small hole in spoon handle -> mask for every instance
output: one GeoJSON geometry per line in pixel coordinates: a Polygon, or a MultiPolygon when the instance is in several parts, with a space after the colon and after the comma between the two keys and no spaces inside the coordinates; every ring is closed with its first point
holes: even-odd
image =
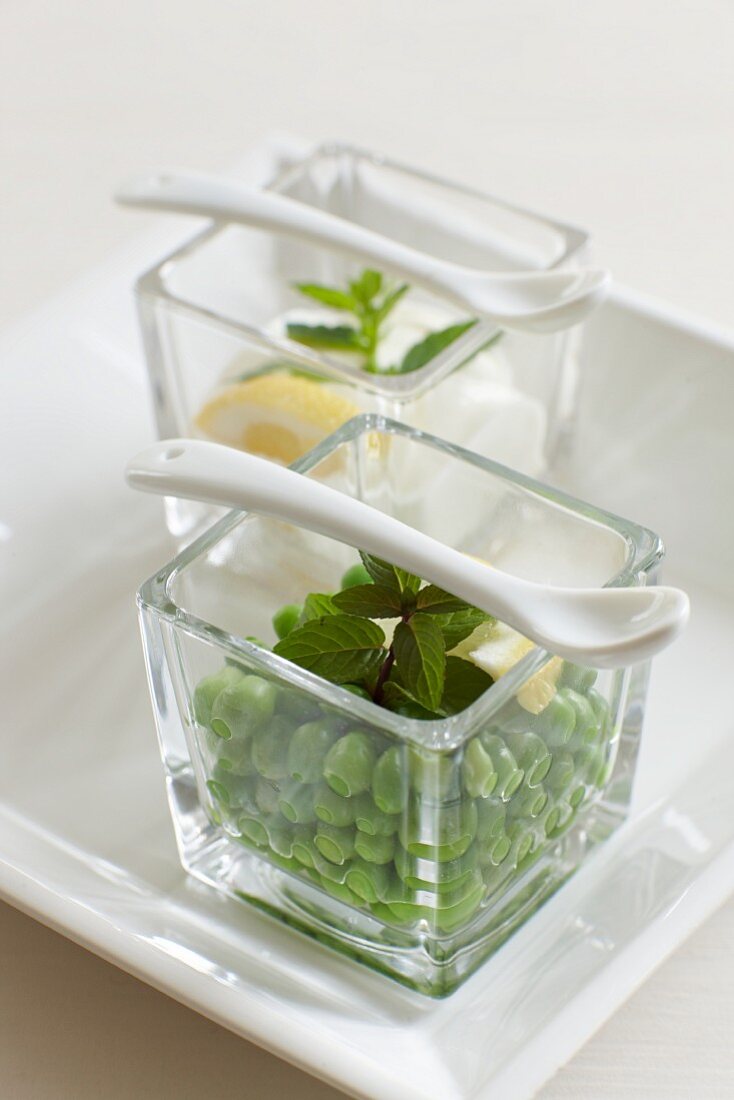
{"type": "Polygon", "coordinates": [[[184,454],[184,447],[171,447],[164,451],[161,456],[162,461],[169,461],[174,460],[180,457],[184,454]]]}

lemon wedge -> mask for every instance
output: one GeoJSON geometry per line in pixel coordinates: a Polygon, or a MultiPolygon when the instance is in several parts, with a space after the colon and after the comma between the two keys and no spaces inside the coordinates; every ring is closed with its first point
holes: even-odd
{"type": "Polygon", "coordinates": [[[202,407],[195,420],[197,429],[212,440],[286,464],[293,462],[322,439],[360,411],[354,403],[333,392],[325,384],[279,372],[262,375],[230,385],[214,396],[202,407]]]}
{"type": "MultiPolygon", "coordinates": [[[[487,672],[496,680],[504,675],[533,648],[534,643],[506,624],[498,621],[481,624],[453,650],[452,654],[470,661],[487,672]]],[[[530,713],[538,714],[546,707],[556,693],[556,687],[563,663],[561,658],[555,656],[541,669],[527,680],[519,690],[516,697],[519,704],[530,713]]]]}

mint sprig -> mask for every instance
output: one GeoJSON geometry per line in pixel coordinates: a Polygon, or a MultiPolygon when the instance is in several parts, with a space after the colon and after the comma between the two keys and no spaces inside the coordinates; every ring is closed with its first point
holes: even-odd
{"type": "Polygon", "coordinates": [[[492,677],[471,663],[450,654],[450,650],[482,623],[492,621],[492,616],[433,585],[424,585],[420,578],[372,555],[360,554],[371,583],[352,585],[333,595],[314,593],[307,595],[298,624],[274,648],[275,653],[335,683],[355,685],[366,691],[375,703],[408,717],[434,719],[454,714],[468,706],[492,684],[492,677]],[[398,620],[389,645],[383,627],[373,620],[398,620]]]}
{"type": "Polygon", "coordinates": [[[381,272],[371,269],[364,269],[358,278],[349,282],[346,288],[307,282],[293,284],[299,293],[331,309],[352,314],[355,323],[332,325],[291,322],[286,325],[288,337],[308,347],[319,349],[359,352],[362,357],[362,369],[371,373],[403,374],[419,369],[442,351],[476,323],[475,319],[452,325],[426,336],[409,349],[399,364],[385,368],[378,367],[377,353],[385,321],[410,288],[406,283],[388,287],[381,272]]]}

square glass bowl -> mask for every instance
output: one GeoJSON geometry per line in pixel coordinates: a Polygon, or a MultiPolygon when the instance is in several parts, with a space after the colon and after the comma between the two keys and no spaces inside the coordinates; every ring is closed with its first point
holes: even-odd
{"type": "MultiPolygon", "coordinates": [[[[432,997],[448,994],[531,915],[626,817],[638,749],[647,680],[647,664],[612,672],[578,667],[528,644],[519,660],[466,710],[441,720],[424,721],[387,711],[282,659],[265,647],[276,641],[270,619],[282,605],[337,588],[343,572],[358,560],[356,549],[259,515],[229,513],[140,588],[139,604],[150,685],[181,859],[192,875],[432,997]]],[[[295,466],[505,571],[551,584],[628,586],[653,583],[664,552],[656,535],[459,448],[373,415],[351,420],[295,466]],[[406,492],[406,470],[414,475],[406,492]]]]}
{"type": "MultiPolygon", "coordinates": [[[[365,265],[330,249],[235,225],[213,224],[138,279],[137,301],[160,437],[202,435],[289,464],[355,414],[373,411],[441,436],[535,476],[551,461],[573,418],[577,378],[574,351],[577,330],[542,337],[498,332],[490,322],[478,322],[410,373],[367,373],[361,355],[310,348],[288,337],[287,321],[344,324],[350,317],[307,300],[293,288],[298,281],[343,286],[365,265]]],[[[585,233],[480,193],[338,144],[322,148],[280,173],[270,188],[445,259],[487,270],[507,271],[577,266],[588,257],[585,233]]],[[[429,334],[472,319],[458,307],[415,286],[385,322],[389,332],[380,352],[382,368],[401,362],[407,349],[429,334]]],[[[202,506],[169,502],[170,529],[184,540],[213,513],[202,506]]]]}

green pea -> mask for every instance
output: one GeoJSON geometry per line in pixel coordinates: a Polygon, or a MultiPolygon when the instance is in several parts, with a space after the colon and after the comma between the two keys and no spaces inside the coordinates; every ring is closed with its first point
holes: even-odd
{"type": "Polygon", "coordinates": [[[296,827],[292,844],[292,854],[301,866],[312,869],[315,868],[319,854],[314,842],[313,834],[311,829],[305,826],[303,827],[296,827]]]}
{"type": "Polygon", "coordinates": [[[321,706],[317,699],[302,690],[280,686],[276,703],[275,712],[277,716],[287,718],[293,726],[299,726],[307,722],[321,717],[321,706]]]}
{"type": "Polygon", "coordinates": [[[225,785],[215,780],[210,779],[206,781],[206,785],[210,793],[215,800],[226,809],[229,809],[229,793],[225,785]]]}
{"type": "Polygon", "coordinates": [[[252,780],[248,777],[242,777],[223,770],[218,765],[213,771],[212,776],[206,784],[210,792],[221,806],[229,810],[241,808],[255,809],[252,780]]]}
{"type": "Polygon", "coordinates": [[[555,838],[561,834],[566,829],[573,819],[575,811],[566,800],[559,800],[553,808],[546,819],[545,826],[546,835],[551,838],[555,838]]]}
{"type": "Polygon", "coordinates": [[[327,753],[338,736],[338,732],[326,721],[311,721],[300,726],[295,730],[289,745],[287,760],[288,772],[293,778],[306,783],[315,783],[321,778],[327,753]]]}
{"type": "Polygon", "coordinates": [[[395,850],[395,840],[394,836],[372,835],[357,830],[354,840],[354,850],[362,859],[369,863],[386,864],[392,861],[395,850]]]}
{"type": "Polygon", "coordinates": [[[581,694],[585,694],[595,683],[598,675],[595,669],[580,666],[569,662],[565,662],[559,680],[559,686],[566,686],[571,688],[581,694]]]}
{"type": "Polygon", "coordinates": [[[402,924],[412,923],[418,920],[427,920],[440,932],[449,932],[465,924],[478,909],[484,894],[484,883],[478,871],[461,890],[451,895],[430,894],[422,892],[413,892],[403,887],[402,896],[396,891],[387,903],[387,907],[392,916],[402,924]]]}
{"type": "Polygon", "coordinates": [[[359,830],[370,835],[379,835],[388,836],[393,835],[397,830],[400,816],[396,814],[386,814],[375,805],[368,793],[358,796],[354,821],[359,830]]]}
{"type": "Polygon", "coordinates": [[[326,892],[327,892],[338,900],[354,907],[361,907],[362,901],[345,883],[341,883],[331,880],[324,876],[321,876],[321,884],[326,892]]]}
{"type": "Polygon", "coordinates": [[[278,695],[278,689],[274,684],[263,678],[255,675],[248,675],[237,688],[238,705],[250,712],[254,719],[264,721],[269,719],[273,716],[278,695]]]}
{"type": "Polygon", "coordinates": [[[606,766],[606,753],[604,747],[588,745],[577,751],[574,757],[578,778],[583,779],[594,786],[600,786],[603,778],[606,766]]]}
{"type": "Polygon", "coordinates": [[[479,845],[483,847],[496,838],[503,835],[506,817],[506,805],[497,798],[488,799],[477,802],[477,809],[478,821],[476,838],[479,845]]]}
{"type": "Polygon", "coordinates": [[[389,814],[396,814],[401,812],[406,806],[408,795],[408,783],[407,772],[403,765],[403,753],[400,747],[392,746],[383,753],[376,762],[372,776],[372,794],[376,805],[383,812],[389,814]]]}
{"type": "Polygon", "coordinates": [[[287,858],[282,856],[275,852],[271,848],[269,857],[271,862],[277,866],[286,870],[296,872],[303,877],[305,870],[293,857],[287,858]]]}
{"type": "Polygon", "coordinates": [[[525,773],[524,781],[527,787],[536,787],[545,779],[552,765],[552,756],[545,743],[537,734],[530,732],[512,733],[507,736],[507,742],[519,766],[525,773]]]}
{"type": "Polygon", "coordinates": [[[367,700],[371,701],[372,697],[367,689],[362,686],[362,685],[354,683],[350,683],[348,684],[341,684],[342,688],[351,694],[367,700]]]}
{"type": "Polygon", "coordinates": [[[251,745],[248,740],[230,740],[222,742],[219,738],[218,764],[220,768],[238,776],[244,777],[254,774],[255,768],[252,760],[251,745]]]}
{"type": "Polygon", "coordinates": [[[336,793],[346,797],[353,796],[369,789],[375,762],[376,753],[372,741],[368,735],[358,730],[346,734],[333,744],[326,755],[324,767],[324,775],[328,784],[336,793]]]}
{"type": "Polygon", "coordinates": [[[193,706],[195,720],[200,726],[208,727],[211,719],[211,712],[214,702],[219,694],[227,687],[235,683],[242,678],[242,672],[237,668],[226,666],[216,673],[201,680],[194,689],[193,706]]]}
{"type": "Polygon", "coordinates": [[[413,889],[430,894],[438,895],[443,897],[448,895],[457,896],[457,892],[470,886],[475,879],[477,872],[473,869],[468,869],[462,876],[450,882],[433,882],[409,876],[404,880],[407,886],[413,889]]]}
{"type": "Polygon", "coordinates": [[[498,777],[491,758],[483,746],[479,737],[475,737],[466,745],[462,762],[462,778],[465,790],[472,797],[484,799],[491,795],[498,782],[498,777]]]}
{"type": "Polygon", "coordinates": [[[587,692],[587,698],[593,709],[596,715],[598,724],[603,737],[610,737],[611,729],[611,713],[609,704],[602,694],[593,688],[587,692]]]}
{"type": "Polygon", "coordinates": [[[260,820],[249,816],[241,816],[238,821],[238,827],[242,837],[259,847],[264,847],[268,845],[268,835],[265,827],[260,820]]]}
{"type": "Polygon", "coordinates": [[[223,816],[217,808],[213,806],[208,806],[206,809],[209,819],[215,826],[223,826],[223,816]]]}
{"type": "Polygon", "coordinates": [[[483,867],[498,867],[504,862],[510,851],[512,844],[510,837],[503,831],[499,834],[494,836],[487,841],[482,851],[480,862],[483,867]]]}
{"type": "Polygon", "coordinates": [[[274,615],[272,619],[272,624],[278,639],[282,640],[296,627],[303,611],[303,604],[287,604],[280,608],[274,615]]]}
{"type": "Polygon", "coordinates": [[[316,847],[323,857],[333,864],[343,864],[353,856],[355,851],[355,830],[349,827],[341,828],[320,822],[314,840],[316,847]]]}
{"type": "Polygon", "coordinates": [[[474,801],[466,801],[445,806],[439,809],[417,800],[401,819],[398,831],[401,844],[410,854],[442,862],[454,859],[465,854],[476,834],[478,823],[478,812],[474,801]]]}
{"type": "Polygon", "coordinates": [[[535,729],[541,734],[548,745],[552,747],[563,747],[569,742],[574,732],[576,720],[576,714],[572,705],[559,693],[554,696],[547,705],[534,720],[535,729]]]}
{"type": "Polygon", "coordinates": [[[510,844],[508,859],[515,868],[530,852],[534,843],[534,834],[523,821],[513,821],[507,827],[506,834],[510,844]]]}
{"type": "Polygon", "coordinates": [[[509,800],[523,782],[524,772],[518,765],[512,753],[503,739],[492,732],[485,731],[480,736],[483,747],[492,761],[498,780],[495,790],[495,795],[505,801],[509,800]]]}
{"type": "Polygon", "coordinates": [[[253,742],[252,753],[253,762],[258,772],[267,779],[278,780],[285,778],[288,774],[287,758],[291,727],[287,721],[276,716],[269,723],[255,738],[253,742]]]}
{"type": "Polygon", "coordinates": [[[576,770],[574,758],[569,752],[554,752],[553,760],[547,776],[545,785],[551,790],[558,794],[563,793],[573,781],[576,770]]]}
{"type": "Polygon", "coordinates": [[[352,799],[339,795],[324,783],[317,788],[314,798],[314,807],[317,818],[326,823],[342,827],[353,824],[357,807],[357,799],[352,799]]]}
{"type": "Polygon", "coordinates": [[[412,787],[422,798],[435,802],[451,799],[458,799],[460,795],[460,772],[457,757],[431,752],[422,752],[411,745],[408,750],[408,768],[412,787]]]}
{"type": "Polygon", "coordinates": [[[254,732],[273,715],[277,693],[276,687],[259,676],[242,676],[236,683],[224,689],[216,699],[212,707],[210,724],[213,732],[225,740],[235,737],[246,737],[254,732]]]}
{"type": "Polygon", "coordinates": [[[388,867],[356,858],[351,864],[346,874],[345,883],[361,900],[369,904],[373,904],[381,900],[387,891],[390,876],[388,867]]]}
{"type": "Polygon", "coordinates": [[[502,709],[500,715],[495,718],[496,726],[488,731],[503,734],[511,732],[525,732],[530,729],[534,721],[534,716],[523,707],[515,700],[510,700],[502,709]]]}
{"type": "Polygon", "coordinates": [[[251,724],[248,717],[233,709],[229,704],[227,698],[227,691],[225,688],[217,697],[213,704],[210,719],[210,730],[221,740],[231,740],[235,734],[240,738],[246,738],[251,732],[251,724]]]}
{"type": "Polygon", "coordinates": [[[510,843],[507,839],[508,850],[503,859],[495,864],[486,864],[483,868],[483,877],[485,885],[486,896],[489,897],[494,894],[507,890],[511,884],[515,871],[511,862],[507,856],[509,852],[510,843]]]}
{"type": "Polygon", "coordinates": [[[270,849],[281,858],[290,861],[293,855],[294,829],[279,819],[265,822],[270,849]]]}
{"type": "Polygon", "coordinates": [[[476,877],[467,887],[460,898],[451,899],[451,904],[445,905],[441,904],[434,912],[434,925],[439,932],[446,933],[454,931],[466,924],[477,912],[485,893],[485,887],[481,875],[477,873],[476,877]]]}
{"type": "Polygon", "coordinates": [[[559,804],[549,801],[544,812],[539,819],[539,824],[542,825],[545,835],[550,837],[558,827],[561,821],[563,813],[563,809],[559,804]]]}
{"type": "Polygon", "coordinates": [[[348,871],[351,864],[351,859],[347,859],[342,863],[333,862],[323,856],[319,848],[314,846],[314,866],[319,875],[321,880],[327,879],[333,882],[344,883],[348,871]]]}
{"type": "Polygon", "coordinates": [[[578,748],[598,740],[600,733],[599,720],[589,700],[570,688],[564,688],[562,694],[565,699],[573,708],[576,714],[574,733],[569,747],[578,748]]]}
{"type": "Polygon", "coordinates": [[[540,815],[548,802],[548,796],[542,787],[523,787],[513,798],[509,803],[508,814],[512,819],[533,819],[540,815]]]}
{"type": "MultiPolygon", "coordinates": [[[[425,914],[423,907],[418,902],[418,892],[408,888],[401,880],[392,878],[385,893],[385,902],[389,917],[388,922],[395,920],[401,924],[409,924],[422,918],[425,914]]],[[[377,908],[373,906],[373,913],[380,912],[377,908]]]]}
{"type": "Polygon", "coordinates": [[[316,821],[316,815],[314,805],[315,791],[314,787],[296,783],[288,785],[280,794],[278,805],[280,812],[288,821],[294,824],[307,825],[316,821]]]}
{"type": "Polygon", "coordinates": [[[342,590],[364,584],[372,583],[372,578],[364,566],[361,562],[353,565],[344,573],[341,579],[340,586],[342,590]]]}
{"type": "Polygon", "coordinates": [[[453,860],[441,862],[412,856],[400,846],[396,847],[394,860],[396,870],[401,880],[412,889],[426,888],[434,891],[443,888],[450,889],[475,869],[478,863],[479,853],[476,843],[470,847],[463,855],[453,860]]]}
{"type": "Polygon", "coordinates": [[[568,796],[568,802],[574,812],[578,808],[585,799],[587,795],[587,789],[585,784],[581,783],[570,792],[568,796]]]}
{"type": "Polygon", "coordinates": [[[263,815],[270,815],[278,812],[278,800],[280,796],[280,790],[278,785],[272,781],[259,777],[256,784],[255,791],[255,800],[257,807],[263,815]]]}
{"type": "Polygon", "coordinates": [[[609,782],[614,771],[616,760],[616,756],[613,754],[606,757],[594,781],[597,788],[604,789],[609,782]]]}

